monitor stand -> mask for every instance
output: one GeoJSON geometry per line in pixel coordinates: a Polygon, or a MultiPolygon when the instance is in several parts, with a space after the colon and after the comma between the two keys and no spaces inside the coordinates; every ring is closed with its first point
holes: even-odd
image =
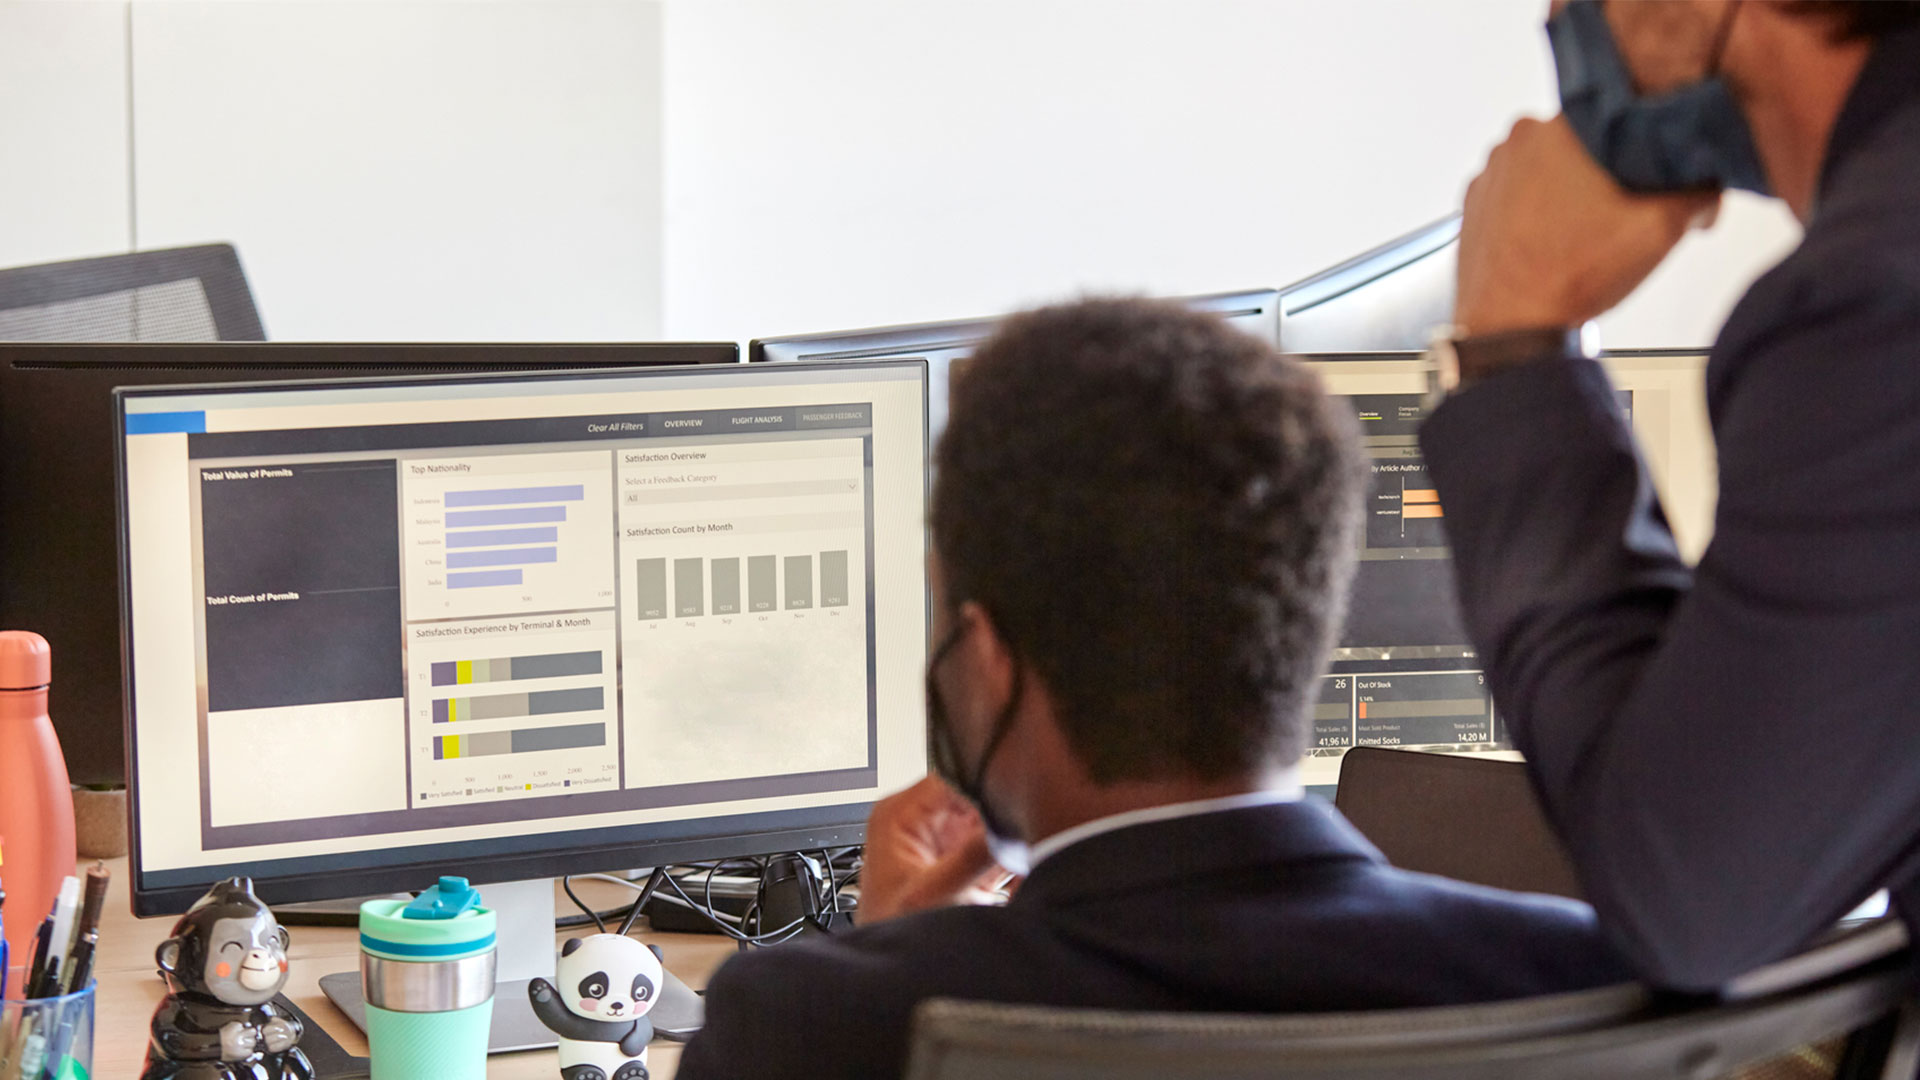
{"type": "MultiPolygon", "coordinates": [[[[526,986],[535,977],[553,978],[556,954],[554,886],[552,878],[481,886],[485,904],[498,915],[497,971],[489,1054],[556,1047],[558,1038],[534,1016],[526,986]]],[[[658,1036],[684,1042],[702,1025],[705,1005],[698,995],[667,970],[657,1002],[648,1015],[658,1036]]],[[[367,1025],[360,973],[356,971],[325,975],[319,981],[324,994],[364,1032],[367,1025]]],[[[640,898],[644,901],[658,884],[659,870],[640,898]]]]}

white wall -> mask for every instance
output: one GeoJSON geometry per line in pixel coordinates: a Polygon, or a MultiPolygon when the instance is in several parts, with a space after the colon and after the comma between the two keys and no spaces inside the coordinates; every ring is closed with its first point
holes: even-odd
{"type": "Polygon", "coordinates": [[[660,8],[647,0],[382,0],[366,3],[313,0],[143,0],[118,2],[0,2],[0,266],[223,240],[237,245],[270,337],[279,340],[632,340],[658,337],[660,318],[660,8]]]}
{"type": "Polygon", "coordinates": [[[126,4],[77,0],[0,2],[0,267],[124,252],[129,244],[129,186],[127,164],[126,4]]]}
{"type": "MultiPolygon", "coordinates": [[[[1555,102],[1541,0],[1187,0],[982,0],[942,5],[875,0],[670,0],[667,11],[665,331],[672,336],[749,336],[975,315],[1090,288],[1185,293],[1288,283],[1451,211],[1490,147],[1521,112],[1550,113],[1555,102]]],[[[1607,322],[1613,346],[1704,343],[1742,285],[1793,237],[1784,212],[1742,204],[1715,235],[1691,241],[1654,285],[1607,322]]]]}

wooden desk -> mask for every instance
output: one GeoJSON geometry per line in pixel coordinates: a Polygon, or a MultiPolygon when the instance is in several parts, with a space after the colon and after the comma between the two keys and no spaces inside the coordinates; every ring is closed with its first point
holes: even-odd
{"type": "MultiPolygon", "coordinates": [[[[144,1065],[151,1015],[165,991],[155,969],[154,952],[174,924],[175,917],[135,919],[129,911],[127,859],[109,860],[114,880],[102,921],[95,973],[97,985],[94,1075],[107,1080],[134,1080],[144,1065]]],[[[366,1056],[365,1036],[322,994],[317,981],[324,975],[358,969],[358,932],[351,927],[291,927],[290,979],[284,992],[353,1055],[366,1056]]],[[[715,935],[644,933],[636,936],[663,949],[667,966],[693,989],[703,989],[711,972],[736,949],[731,940],[715,935]]],[[[556,1053],[551,1050],[495,1055],[489,1059],[488,1077],[504,1080],[558,1080],[556,1053]]],[[[632,899],[630,890],[586,880],[574,885],[584,901],[604,911],[632,899]]],[[[649,1055],[649,1068],[655,1080],[671,1080],[679,1059],[680,1045],[656,1039],[649,1055]]],[[[556,910],[564,914],[576,910],[563,896],[557,896],[556,910]]],[[[555,937],[578,936],[578,930],[555,937]]]]}

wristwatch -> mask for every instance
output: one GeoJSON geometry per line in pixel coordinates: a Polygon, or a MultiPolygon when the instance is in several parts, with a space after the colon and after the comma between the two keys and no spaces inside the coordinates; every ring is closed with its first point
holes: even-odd
{"type": "Polygon", "coordinates": [[[1435,407],[1449,394],[1499,371],[1548,358],[1593,358],[1599,354],[1598,324],[1590,321],[1576,328],[1554,327],[1532,328],[1476,336],[1457,326],[1443,325],[1434,329],[1428,349],[1422,356],[1428,380],[1428,409],[1435,407]]]}

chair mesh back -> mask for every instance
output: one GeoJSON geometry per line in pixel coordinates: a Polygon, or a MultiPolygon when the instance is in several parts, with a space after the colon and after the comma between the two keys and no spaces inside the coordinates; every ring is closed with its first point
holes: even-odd
{"type": "Polygon", "coordinates": [[[0,341],[37,342],[194,342],[266,340],[244,275],[232,246],[222,244],[132,254],[0,270],[0,341]]]}

